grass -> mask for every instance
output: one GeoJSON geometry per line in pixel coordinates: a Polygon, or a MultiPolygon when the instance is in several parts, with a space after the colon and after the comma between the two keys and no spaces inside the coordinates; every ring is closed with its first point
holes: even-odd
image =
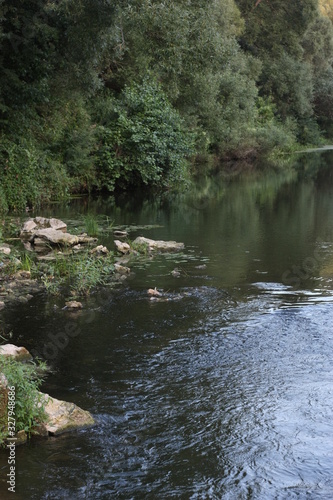
{"type": "Polygon", "coordinates": [[[20,261],[20,263],[18,267],[22,270],[31,272],[33,265],[34,267],[34,262],[32,258],[26,253],[25,253],[21,256],[20,261]]]}
{"type": "Polygon", "coordinates": [[[114,258],[112,252],[105,256],[92,255],[87,251],[83,253],[69,255],[64,258],[59,258],[47,267],[47,270],[43,273],[41,278],[48,293],[52,295],[58,295],[63,287],[69,287],[73,296],[85,296],[89,295],[92,289],[99,285],[104,285],[111,281],[114,270],[114,258]]]}
{"type": "Polygon", "coordinates": [[[136,243],[129,240],[127,240],[127,242],[133,250],[137,252],[141,255],[147,256],[148,254],[149,256],[149,245],[146,243],[136,243]]]}
{"type": "Polygon", "coordinates": [[[97,219],[94,215],[90,214],[84,217],[84,219],[85,229],[88,235],[93,237],[97,236],[100,232],[100,228],[97,219]]]}
{"type": "Polygon", "coordinates": [[[46,419],[45,409],[39,392],[39,388],[43,380],[41,377],[41,371],[45,371],[45,366],[39,366],[34,363],[21,363],[9,357],[0,356],[0,373],[4,375],[8,383],[9,393],[9,401],[15,402],[14,406],[7,405],[8,413],[3,407],[3,398],[0,402],[0,406],[2,410],[0,417],[0,445],[4,445],[5,440],[9,434],[8,426],[10,411],[13,411],[15,422],[15,432],[23,430],[30,436],[33,429],[46,419]]]}

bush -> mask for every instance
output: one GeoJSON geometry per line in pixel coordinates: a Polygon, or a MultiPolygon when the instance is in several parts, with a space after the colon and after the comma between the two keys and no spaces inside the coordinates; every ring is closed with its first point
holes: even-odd
{"type": "MultiPolygon", "coordinates": [[[[31,363],[22,363],[10,358],[0,356],[0,371],[6,378],[8,382],[8,387],[15,386],[15,428],[16,432],[23,430],[30,435],[33,428],[45,420],[46,416],[42,402],[42,396],[39,392],[39,388],[42,382],[36,365],[31,363]]],[[[0,444],[3,444],[4,440],[8,434],[8,422],[2,423],[2,427],[0,430],[0,444]]]]}
{"type": "Polygon", "coordinates": [[[24,210],[27,205],[33,205],[39,201],[41,189],[41,183],[38,152],[33,144],[26,141],[16,142],[5,138],[0,145],[0,177],[3,195],[2,207],[17,210],[24,210]]]}
{"type": "Polygon", "coordinates": [[[137,84],[126,86],[118,99],[108,97],[100,102],[97,119],[100,124],[98,129],[100,144],[95,156],[100,185],[112,191],[118,183],[133,184],[138,182],[154,184],[161,186],[168,186],[184,180],[186,173],[186,157],[193,153],[193,141],[191,136],[185,131],[182,119],[176,110],[172,108],[159,84],[147,77],[141,85],[137,84]]]}

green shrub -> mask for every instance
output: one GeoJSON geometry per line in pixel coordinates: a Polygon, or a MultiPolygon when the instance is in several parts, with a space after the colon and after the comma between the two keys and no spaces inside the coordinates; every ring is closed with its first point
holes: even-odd
{"type": "Polygon", "coordinates": [[[95,216],[91,214],[88,214],[88,215],[84,217],[84,222],[86,231],[89,236],[96,236],[99,234],[100,230],[98,223],[98,222],[95,216]]]}
{"type": "Polygon", "coordinates": [[[135,83],[130,86],[126,86],[118,99],[107,97],[100,102],[97,114],[99,141],[99,146],[95,156],[100,185],[111,191],[120,183],[128,184],[141,182],[145,184],[153,184],[161,186],[167,186],[183,181],[186,175],[186,157],[193,153],[193,139],[185,130],[182,119],[176,110],[172,108],[159,84],[147,77],[141,85],[135,83]]]}
{"type": "Polygon", "coordinates": [[[2,192],[6,199],[5,203],[9,209],[20,210],[24,210],[27,205],[34,205],[40,200],[41,185],[41,181],[39,165],[39,157],[38,152],[32,143],[27,141],[17,142],[6,139],[0,143],[0,177],[2,188],[2,192]]]}
{"type": "MultiPolygon", "coordinates": [[[[8,387],[15,386],[15,424],[16,432],[23,430],[30,435],[33,428],[46,419],[42,396],[39,392],[39,388],[42,382],[41,376],[39,374],[37,365],[33,363],[24,363],[18,362],[11,358],[0,356],[0,371],[6,378],[8,382],[8,387]]],[[[2,427],[0,430],[0,442],[2,445],[8,434],[8,422],[2,422],[2,427]]]]}

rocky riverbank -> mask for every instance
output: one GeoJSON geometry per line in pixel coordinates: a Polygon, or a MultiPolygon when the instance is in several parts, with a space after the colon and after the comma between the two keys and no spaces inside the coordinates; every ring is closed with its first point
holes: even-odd
{"type": "Polygon", "coordinates": [[[25,221],[19,231],[20,251],[18,245],[0,244],[0,310],[5,308],[8,303],[26,303],[32,298],[34,293],[44,290],[53,295],[64,295],[65,302],[89,294],[94,287],[105,283],[116,284],[121,283],[131,275],[130,263],[137,255],[145,255],[150,257],[159,252],[174,252],[181,251],[185,246],[181,243],[170,241],[157,241],[140,236],[133,241],[129,241],[127,231],[114,230],[114,248],[109,249],[99,244],[97,238],[90,236],[86,233],[72,234],[68,232],[66,223],[55,218],[34,217],[25,221]]]}

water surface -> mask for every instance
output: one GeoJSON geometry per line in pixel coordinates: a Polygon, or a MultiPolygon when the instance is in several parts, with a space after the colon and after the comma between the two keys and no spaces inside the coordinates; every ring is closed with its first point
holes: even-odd
{"type": "MultiPolygon", "coordinates": [[[[20,309],[8,309],[2,314],[8,330],[13,332],[12,341],[43,353],[49,332],[61,332],[74,324],[80,333],[49,360],[53,370],[42,388],[54,397],[72,401],[91,412],[98,422],[95,428],[41,441],[33,441],[17,450],[17,499],[171,499],[331,499],[333,495],[333,336],[332,332],[333,314],[333,185],[329,155],[322,161],[317,155],[310,163],[300,161],[299,168],[280,172],[266,172],[202,179],[195,188],[180,197],[147,199],[141,196],[102,199],[46,210],[39,215],[57,215],[73,226],[83,213],[92,212],[110,217],[118,227],[130,229],[132,238],[140,234],[157,239],[170,239],[185,242],[185,251],[177,255],[161,255],[152,260],[140,259],[133,265],[134,276],[116,289],[103,288],[86,300],[82,315],[72,316],[62,309],[64,298],[48,299],[42,292],[20,309]],[[165,294],[166,302],[149,301],[147,289],[155,286],[165,294]],[[181,275],[175,278],[171,273],[176,267],[181,275]]],[[[1,498],[7,498],[5,480],[7,456],[5,451],[0,458],[2,477],[1,498]]],[[[112,242],[109,234],[104,234],[101,241],[110,247],[112,242]]]]}

